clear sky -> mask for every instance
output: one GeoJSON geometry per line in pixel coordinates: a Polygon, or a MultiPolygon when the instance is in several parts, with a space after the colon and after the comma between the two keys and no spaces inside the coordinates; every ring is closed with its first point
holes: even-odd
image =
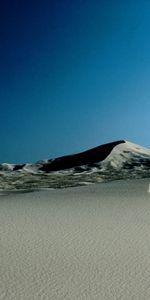
{"type": "Polygon", "coordinates": [[[40,159],[50,158],[80,151],[119,139],[125,139],[150,148],[150,0],[128,0],[124,1],[116,0],[41,0],[21,0],[6,0],[1,2],[0,11],[0,141],[0,162],[34,162],[40,159]]]}

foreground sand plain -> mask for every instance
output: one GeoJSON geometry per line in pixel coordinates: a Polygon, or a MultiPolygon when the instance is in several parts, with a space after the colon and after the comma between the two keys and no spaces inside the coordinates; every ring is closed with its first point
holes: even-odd
{"type": "Polygon", "coordinates": [[[71,300],[77,299],[100,300],[124,300],[129,299],[139,300],[150,299],[150,196],[148,192],[149,179],[119,181],[66,189],[39,191],[31,193],[1,193],[0,198],[0,300],[39,300],[60,300],[64,299],[71,300]]]}

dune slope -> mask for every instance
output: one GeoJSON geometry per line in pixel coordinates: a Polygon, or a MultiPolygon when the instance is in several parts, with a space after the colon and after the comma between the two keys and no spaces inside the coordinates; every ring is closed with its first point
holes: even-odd
{"type": "Polygon", "coordinates": [[[68,299],[85,300],[114,300],[118,299],[127,300],[146,300],[150,299],[149,281],[150,277],[150,240],[149,236],[150,228],[150,195],[147,191],[149,183],[148,179],[138,180],[118,181],[68,189],[45,191],[30,193],[3,193],[0,197],[0,293],[0,299],[15,300],[63,300],[68,299]]]}

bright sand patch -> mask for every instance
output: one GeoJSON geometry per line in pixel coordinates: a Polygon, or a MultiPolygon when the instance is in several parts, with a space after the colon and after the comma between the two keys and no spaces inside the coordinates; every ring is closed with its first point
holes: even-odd
{"type": "Polygon", "coordinates": [[[128,300],[132,299],[137,300],[150,299],[150,196],[148,192],[149,179],[141,180],[119,181],[62,190],[54,190],[20,194],[5,194],[0,196],[0,299],[13,300],[60,300],[64,299],[71,300],[77,299],[100,300],[128,300]]]}

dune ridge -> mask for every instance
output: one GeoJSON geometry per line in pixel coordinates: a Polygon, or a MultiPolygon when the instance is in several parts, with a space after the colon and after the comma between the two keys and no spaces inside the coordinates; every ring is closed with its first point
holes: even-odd
{"type": "Polygon", "coordinates": [[[113,180],[135,178],[146,178],[150,177],[150,150],[127,141],[122,140],[105,144],[80,153],[65,156],[54,159],[40,161],[34,164],[26,164],[18,165],[5,163],[0,165],[0,189],[5,190],[31,190],[43,188],[62,188],[72,186],[77,186],[113,180]]]}

